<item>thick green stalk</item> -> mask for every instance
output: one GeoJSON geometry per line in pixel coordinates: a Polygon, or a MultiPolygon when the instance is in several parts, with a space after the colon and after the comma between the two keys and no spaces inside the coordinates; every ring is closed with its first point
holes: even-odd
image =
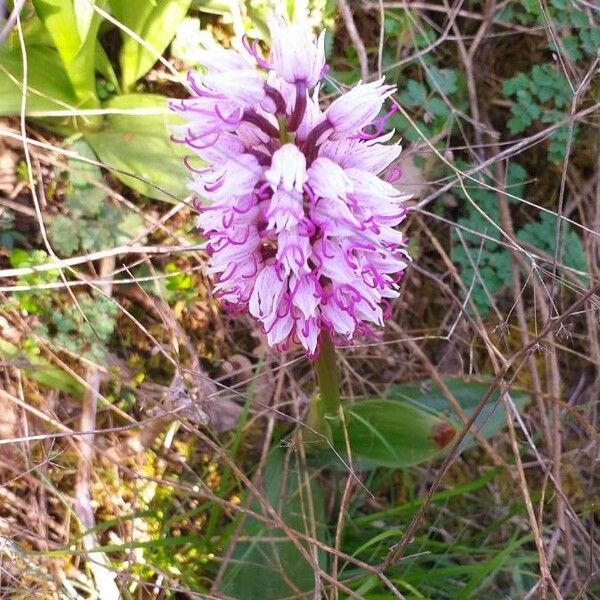
{"type": "Polygon", "coordinates": [[[294,135],[288,132],[288,123],[286,117],[278,117],[279,133],[279,139],[282,144],[285,144],[294,141],[294,135]]]}
{"type": "Polygon", "coordinates": [[[320,336],[321,345],[319,354],[317,359],[315,365],[320,392],[320,398],[325,416],[338,416],[340,404],[340,383],[335,350],[329,334],[326,330],[322,330],[320,336]]]}

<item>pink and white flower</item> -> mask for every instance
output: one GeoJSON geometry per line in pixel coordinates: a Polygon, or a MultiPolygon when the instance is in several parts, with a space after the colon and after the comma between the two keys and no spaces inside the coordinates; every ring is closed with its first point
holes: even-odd
{"type": "Polygon", "coordinates": [[[337,139],[345,137],[350,137],[374,122],[381,111],[385,100],[393,94],[395,90],[394,86],[383,84],[383,79],[366,84],[359,83],[347,93],[334,100],[325,112],[326,120],[333,130],[332,138],[337,139]]]}
{"type": "Polygon", "coordinates": [[[271,68],[284,80],[291,85],[303,84],[308,88],[314,87],[323,77],[325,70],[324,31],[320,34],[316,41],[312,37],[307,23],[303,22],[289,24],[283,18],[273,18],[269,22],[271,37],[271,54],[270,58],[271,68]]]}
{"type": "Polygon", "coordinates": [[[320,332],[327,331],[338,345],[349,343],[357,335],[370,334],[383,325],[388,303],[399,295],[398,283],[409,263],[406,238],[396,227],[405,219],[407,197],[379,176],[397,160],[401,150],[399,143],[389,143],[393,133],[383,134],[383,105],[396,89],[379,81],[358,85],[332,102],[323,112],[318,102],[319,84],[326,71],[322,34],[316,39],[305,24],[291,24],[281,18],[269,22],[272,40],[270,57],[263,58],[255,45],[245,44],[246,54],[233,50],[211,51],[204,54],[205,75],[190,74],[191,98],[172,102],[170,107],[186,121],[175,130],[175,139],[186,144],[207,166],[193,170],[191,188],[208,203],[200,205],[197,223],[207,239],[204,247],[211,256],[209,271],[215,282],[214,294],[228,305],[247,310],[262,326],[269,344],[283,349],[296,341],[312,358],[317,354],[320,332]]]}

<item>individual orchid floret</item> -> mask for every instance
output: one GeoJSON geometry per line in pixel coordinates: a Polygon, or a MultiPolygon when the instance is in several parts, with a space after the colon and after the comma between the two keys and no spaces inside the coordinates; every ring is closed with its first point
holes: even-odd
{"type": "Polygon", "coordinates": [[[373,334],[382,326],[391,301],[399,295],[399,283],[409,263],[406,238],[397,227],[406,217],[408,196],[402,194],[390,183],[398,170],[393,166],[401,151],[399,143],[389,143],[394,132],[384,133],[386,120],[394,111],[384,111],[384,103],[395,90],[381,81],[358,85],[332,102],[324,111],[319,102],[319,84],[326,70],[322,35],[314,38],[305,24],[291,24],[281,18],[270,20],[272,40],[270,56],[263,58],[256,45],[246,44],[244,53],[235,50],[209,51],[204,56],[205,75],[189,75],[192,98],[172,102],[170,107],[186,121],[176,129],[174,139],[189,146],[191,156],[186,162],[192,173],[191,189],[199,196],[197,225],[206,237],[204,248],[211,258],[208,272],[214,281],[214,295],[228,308],[247,311],[260,324],[269,345],[282,349],[298,343],[311,358],[317,355],[321,339],[332,339],[336,345],[349,344],[356,336],[373,334]]]}
{"type": "Polygon", "coordinates": [[[359,133],[363,129],[372,123],[381,111],[384,101],[393,94],[395,90],[394,86],[383,84],[383,79],[367,84],[360,83],[345,94],[334,100],[325,113],[326,120],[332,129],[334,139],[339,139],[347,135],[359,133]]]}
{"type": "Polygon", "coordinates": [[[340,140],[336,142],[326,141],[321,145],[321,155],[330,158],[344,168],[356,167],[377,175],[382,172],[398,159],[402,149],[399,143],[388,144],[394,132],[368,140],[362,140],[357,138],[340,140]]]}
{"type": "Polygon", "coordinates": [[[294,85],[302,84],[307,89],[313,88],[322,78],[325,72],[324,31],[315,39],[306,22],[288,24],[283,18],[272,17],[269,21],[269,26],[271,37],[271,51],[270,60],[271,68],[284,80],[288,83],[294,85]]]}
{"type": "Polygon", "coordinates": [[[326,71],[323,31],[316,40],[311,33],[307,23],[303,21],[290,24],[283,19],[274,17],[269,20],[271,39],[270,69],[282,80],[281,90],[283,97],[293,94],[294,102],[290,106],[290,117],[287,124],[288,130],[294,132],[300,126],[307,107],[309,90],[313,88],[323,77],[326,71]]]}
{"type": "Polygon", "coordinates": [[[271,167],[265,171],[265,177],[271,184],[275,191],[280,184],[287,191],[295,190],[302,193],[303,186],[307,179],[306,170],[306,158],[299,148],[295,144],[287,143],[273,153],[271,163],[271,167]]]}

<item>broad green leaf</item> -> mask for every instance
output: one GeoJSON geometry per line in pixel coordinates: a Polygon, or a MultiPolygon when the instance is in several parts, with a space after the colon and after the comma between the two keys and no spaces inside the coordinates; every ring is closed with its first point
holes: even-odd
{"type": "MultiPolygon", "coordinates": [[[[276,600],[286,598],[315,598],[315,581],[314,568],[305,559],[289,537],[281,530],[269,527],[249,517],[242,526],[241,535],[243,541],[237,542],[219,590],[223,595],[241,600],[276,600]]],[[[314,535],[313,524],[319,537],[323,537],[325,520],[324,501],[319,488],[312,482],[308,483],[305,474],[293,457],[288,461],[283,451],[276,447],[268,457],[263,476],[263,495],[291,529],[314,535]]],[[[261,513],[259,502],[253,501],[251,508],[261,513]]],[[[320,554],[319,561],[323,568],[324,556],[320,554]]],[[[311,553],[307,543],[302,545],[311,553]]]]}
{"type": "Polygon", "coordinates": [[[43,23],[54,43],[65,66],[66,67],[70,66],[81,49],[82,43],[82,39],[79,34],[77,20],[72,0],[33,0],[33,4],[37,15],[43,23]]]}
{"type": "Polygon", "coordinates": [[[77,27],[78,34],[80,39],[85,41],[94,23],[95,9],[94,11],[95,0],[73,0],[73,10],[77,27]]]}
{"type": "Polygon", "coordinates": [[[149,71],[172,40],[179,25],[186,15],[192,0],[109,0],[113,15],[125,26],[145,41],[156,52],[151,52],[125,31],[121,31],[123,40],[120,57],[122,87],[126,91],[131,91],[136,82],[149,71]]]}
{"type": "MultiPolygon", "coordinates": [[[[25,44],[28,49],[34,46],[43,46],[47,48],[55,48],[52,38],[45,27],[42,21],[39,18],[35,17],[23,23],[23,35],[25,40],[25,44]]],[[[8,39],[11,40],[12,45],[20,48],[19,36],[17,31],[13,31],[8,39]]]]}
{"type": "MultiPolygon", "coordinates": [[[[388,397],[401,403],[409,402],[417,404],[427,409],[448,415],[455,423],[456,429],[462,429],[462,425],[451,409],[444,395],[435,386],[431,381],[427,380],[422,382],[398,385],[391,389],[388,397]]],[[[444,382],[456,399],[465,413],[469,417],[487,392],[492,381],[467,381],[456,378],[446,378],[444,382]]],[[[498,392],[493,392],[474,424],[475,429],[485,438],[489,438],[495,435],[503,429],[506,423],[506,417],[503,404],[499,397],[498,392]]],[[[530,401],[529,393],[519,390],[510,390],[511,398],[518,409],[524,408],[530,401]]],[[[468,445],[474,445],[472,435],[467,436],[468,445]]]]}
{"type": "Polygon", "coordinates": [[[95,55],[96,37],[101,20],[101,16],[93,10],[92,0],[32,0],[37,14],[44,24],[55,45],[78,99],[87,107],[98,107],[98,102],[95,92],[95,55]]]}
{"type": "Polygon", "coordinates": [[[439,456],[450,443],[456,433],[455,427],[448,419],[434,414],[410,403],[386,399],[368,399],[344,406],[345,427],[338,418],[328,420],[332,435],[332,443],[338,453],[347,460],[346,441],[347,435],[352,453],[353,466],[360,469],[381,466],[394,468],[411,466],[439,456]]]}
{"type": "Polygon", "coordinates": [[[6,340],[0,339],[0,359],[4,361],[10,361],[23,370],[27,376],[41,385],[55,390],[64,392],[79,398],[83,396],[83,387],[75,378],[65,371],[38,356],[31,356],[20,351],[19,348],[6,340]]]}
{"type": "MultiPolygon", "coordinates": [[[[462,425],[449,409],[446,399],[429,381],[394,386],[386,399],[369,399],[344,407],[345,429],[339,419],[329,419],[333,444],[339,454],[346,459],[346,435],[349,440],[354,467],[359,469],[377,466],[385,466],[394,468],[411,466],[440,456],[449,446],[462,425]]],[[[484,382],[472,382],[449,378],[444,381],[456,398],[467,416],[471,415],[486,392],[489,384],[484,382]]],[[[505,425],[505,414],[496,392],[491,397],[475,422],[475,426],[484,437],[488,438],[499,432],[505,425]]],[[[517,408],[521,409],[530,401],[528,393],[512,390],[511,397],[517,408]]],[[[467,438],[467,445],[473,445],[473,439],[470,434],[467,438]]]]}
{"type": "Polygon", "coordinates": [[[106,104],[105,108],[128,111],[140,110],[140,114],[108,114],[104,131],[86,133],[86,139],[92,147],[99,158],[112,172],[114,176],[133,189],[150,198],[172,202],[176,202],[188,195],[187,181],[188,174],[182,162],[185,152],[183,147],[170,141],[169,122],[174,122],[173,117],[168,110],[166,97],[148,94],[130,94],[112,97],[106,104]]]}
{"type": "MultiPolygon", "coordinates": [[[[26,109],[28,115],[33,111],[63,110],[76,107],[78,102],[70,81],[64,69],[57,53],[54,49],[40,46],[35,46],[28,49],[27,90],[27,100],[26,109]]],[[[21,100],[23,92],[23,69],[21,49],[7,44],[0,48],[0,115],[5,116],[19,114],[21,107],[21,100]]],[[[65,122],[65,118],[52,120],[58,125],[65,122]]]]}
{"type": "MultiPolygon", "coordinates": [[[[44,114],[53,111],[75,110],[97,106],[95,95],[90,93],[78,95],[61,57],[39,19],[35,18],[25,27],[27,70],[27,91],[26,116],[38,119],[45,128],[68,136],[77,130],[97,128],[102,120],[100,116],[55,116],[44,114]]],[[[20,113],[24,79],[22,50],[17,36],[12,35],[0,49],[0,115],[14,115],[20,113]]],[[[93,76],[93,65],[91,71],[93,76]]]]}

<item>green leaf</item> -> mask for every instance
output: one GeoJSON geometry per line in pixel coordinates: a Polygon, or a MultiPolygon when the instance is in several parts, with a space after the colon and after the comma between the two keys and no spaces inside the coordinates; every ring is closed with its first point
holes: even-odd
{"type": "Polygon", "coordinates": [[[530,93],[524,89],[519,89],[516,93],[517,101],[511,108],[512,118],[506,123],[511,133],[519,133],[523,131],[537,119],[541,114],[541,108],[535,101],[530,93]]]}
{"type": "MultiPolygon", "coordinates": [[[[237,543],[219,589],[222,594],[240,600],[275,600],[294,597],[301,598],[314,597],[315,576],[313,567],[308,563],[294,544],[281,529],[270,528],[255,519],[247,518],[241,530],[242,541],[237,543]]],[[[305,474],[294,458],[288,461],[282,449],[276,448],[270,453],[265,465],[263,480],[263,495],[281,516],[286,525],[292,529],[312,535],[311,524],[315,524],[318,537],[323,538],[325,521],[324,500],[319,488],[312,480],[308,485],[305,474]]],[[[259,502],[253,501],[251,507],[254,511],[261,512],[259,502]]],[[[325,557],[319,552],[319,562],[324,563],[325,557]]],[[[311,553],[307,544],[303,543],[306,550],[311,553]]]]}
{"type": "Polygon", "coordinates": [[[128,212],[124,218],[122,218],[115,235],[115,240],[117,245],[122,245],[129,242],[134,237],[141,233],[144,228],[144,222],[141,216],[138,213],[128,212]]]}
{"type": "MultiPolygon", "coordinates": [[[[68,77],[62,65],[60,58],[54,49],[36,46],[28,49],[27,98],[26,109],[28,113],[34,111],[63,110],[67,107],[75,107],[78,102],[68,77]]],[[[6,43],[0,50],[0,115],[7,116],[19,114],[21,107],[23,73],[21,49],[6,43]]]]}
{"type": "Polygon", "coordinates": [[[104,191],[98,187],[91,185],[83,187],[78,187],[74,185],[69,191],[67,199],[69,211],[73,217],[78,217],[82,216],[88,218],[93,218],[99,216],[106,201],[106,195],[104,191]]]}
{"type": "MultiPolygon", "coordinates": [[[[462,279],[467,289],[471,289],[471,297],[482,318],[490,312],[491,297],[502,288],[511,286],[510,265],[510,256],[503,247],[483,238],[477,232],[495,240],[499,240],[499,234],[496,228],[469,203],[465,203],[466,216],[458,219],[458,224],[474,232],[463,231],[459,237],[459,230],[452,230],[453,245],[451,251],[452,260],[459,266],[462,279]]],[[[468,188],[469,195],[480,209],[495,223],[500,221],[496,196],[488,190],[478,186],[468,188]]],[[[509,183],[512,183],[511,177],[522,177],[523,172],[509,170],[509,183]]],[[[460,198],[465,196],[463,190],[458,188],[454,191],[460,198]]],[[[467,311],[473,310],[469,303],[467,311]]]]}
{"type": "Polygon", "coordinates": [[[95,12],[89,0],[32,0],[37,14],[44,24],[54,43],[78,99],[87,107],[97,107],[99,103],[95,93],[95,53],[96,37],[101,20],[101,16],[95,12]]]}
{"type": "MultiPolygon", "coordinates": [[[[33,267],[47,263],[50,260],[48,254],[42,250],[34,250],[30,252],[23,249],[14,249],[11,253],[9,258],[12,267],[18,268],[23,267],[33,267]]],[[[44,281],[48,282],[56,280],[59,275],[59,271],[53,269],[38,272],[24,277],[40,277],[44,281]]]]}
{"type": "Polygon", "coordinates": [[[68,373],[60,368],[52,365],[37,364],[32,370],[25,370],[29,376],[40,385],[59,391],[63,392],[69,395],[79,398],[83,397],[84,391],[83,386],[73,377],[68,373]]]}
{"type": "MultiPolygon", "coordinates": [[[[539,219],[522,227],[517,234],[517,239],[539,249],[543,252],[553,257],[555,252],[556,244],[556,215],[544,212],[540,214],[539,219]]],[[[558,258],[559,262],[567,266],[584,272],[588,272],[586,253],[581,240],[577,234],[569,224],[564,222],[562,226],[561,246],[558,258]]]]}
{"type": "Polygon", "coordinates": [[[531,122],[531,120],[521,114],[523,113],[517,113],[517,111],[513,109],[513,116],[507,121],[507,125],[509,130],[512,134],[516,134],[524,131],[531,122]]]}
{"type": "Polygon", "coordinates": [[[559,11],[565,11],[567,8],[567,0],[550,0],[550,4],[559,11]]]}
{"type": "Polygon", "coordinates": [[[123,44],[121,49],[120,58],[122,87],[126,91],[131,91],[136,82],[149,71],[172,40],[180,23],[186,15],[192,0],[110,0],[113,15],[124,25],[130,29],[145,41],[156,52],[151,52],[143,46],[126,32],[122,32],[123,44]]]}
{"type": "MultiPolygon", "coordinates": [[[[491,297],[501,289],[511,287],[510,257],[507,251],[500,247],[492,246],[490,242],[485,242],[482,246],[468,245],[466,250],[462,245],[457,245],[452,248],[451,256],[460,268],[461,277],[466,287],[471,290],[471,297],[481,317],[485,318],[490,313],[491,297]]],[[[466,310],[472,311],[469,305],[466,310]]]]}
{"type": "MultiPolygon", "coordinates": [[[[42,46],[48,48],[55,48],[51,37],[41,20],[34,16],[33,18],[23,23],[23,34],[27,49],[36,46],[42,46]]],[[[13,30],[13,31],[8,39],[13,47],[20,47],[18,32],[13,30]]]]}
{"type": "Polygon", "coordinates": [[[523,197],[525,181],[527,180],[528,175],[524,167],[517,163],[511,162],[508,167],[507,172],[507,191],[516,196],[523,197]]]}
{"type": "MultiPolygon", "coordinates": [[[[392,387],[388,396],[401,403],[406,402],[413,402],[426,409],[449,415],[458,430],[462,429],[462,424],[454,414],[445,397],[429,379],[418,383],[404,384],[392,387]]],[[[488,390],[492,380],[478,381],[470,381],[457,378],[445,378],[444,382],[468,417],[472,415],[475,409],[488,390]]],[[[506,417],[503,404],[496,390],[488,400],[474,424],[475,429],[485,438],[489,438],[495,435],[503,429],[506,423],[506,417]]],[[[530,395],[526,392],[518,390],[510,390],[511,400],[520,411],[530,402],[530,395]]],[[[470,433],[466,438],[468,447],[474,445],[473,437],[470,433]]]]}
{"type": "Polygon", "coordinates": [[[47,339],[53,346],[64,349],[99,363],[105,363],[106,351],[105,346],[113,332],[116,323],[115,319],[118,309],[114,302],[98,294],[90,295],[86,293],[81,293],[76,296],[76,303],[67,304],[59,308],[55,306],[49,306],[41,317],[42,325],[36,329],[38,335],[47,339]]]}
{"type": "MultiPolygon", "coordinates": [[[[557,163],[561,163],[565,160],[569,130],[568,126],[563,126],[555,131],[549,139],[548,148],[548,157],[550,161],[557,163]]],[[[574,132],[577,130],[574,127],[574,132]]]]}
{"type": "Polygon", "coordinates": [[[526,10],[531,14],[535,16],[540,16],[541,12],[540,6],[539,4],[539,0],[522,0],[523,5],[526,10]]]}
{"type": "Polygon", "coordinates": [[[598,47],[600,47],[600,26],[589,29],[583,29],[579,32],[579,36],[581,41],[582,46],[588,54],[593,55],[596,53],[598,47]]]}
{"type": "MultiPolygon", "coordinates": [[[[67,189],[65,198],[69,216],[59,215],[53,218],[50,224],[48,232],[54,248],[63,255],[71,256],[80,248],[84,248],[83,239],[88,235],[89,231],[96,231],[98,227],[102,225],[103,217],[102,210],[106,202],[106,193],[97,184],[102,182],[102,172],[96,165],[70,157],[68,164],[69,185],[67,189]]],[[[79,138],[70,145],[68,149],[83,158],[96,160],[96,157],[84,138],[79,138]]],[[[108,230],[105,242],[109,243],[112,230],[108,230]]],[[[99,250],[102,248],[88,247],[85,250],[99,250]]]]}
{"type": "Polygon", "coordinates": [[[54,250],[65,256],[70,256],[74,254],[79,247],[79,237],[76,230],[73,225],[73,221],[63,215],[59,215],[53,218],[48,229],[48,234],[52,243],[54,250]]]}
{"type": "Polygon", "coordinates": [[[13,361],[20,366],[28,377],[43,386],[63,392],[79,398],[83,396],[83,387],[75,378],[65,371],[51,364],[41,357],[28,353],[21,352],[18,347],[5,340],[0,339],[0,358],[4,361],[13,361]],[[25,366],[20,365],[24,362],[25,366]]]}
{"type": "Polygon", "coordinates": [[[570,13],[569,18],[570,21],[573,26],[579,28],[584,28],[589,26],[588,16],[583,10],[579,10],[575,9],[570,13]]]}
{"type": "MultiPolygon", "coordinates": [[[[93,184],[102,181],[102,173],[100,168],[96,165],[77,158],[69,158],[68,164],[69,180],[72,186],[79,188],[86,188],[93,184]]],[[[76,153],[80,158],[96,161],[96,156],[93,151],[83,138],[78,138],[67,148],[72,152],[76,153]]],[[[92,215],[98,214],[94,211],[92,215]]]]}
{"type": "Polygon", "coordinates": [[[538,119],[541,113],[541,109],[538,105],[534,100],[531,94],[525,90],[519,90],[516,95],[517,95],[518,105],[528,116],[532,120],[538,119]]]}
{"type": "Polygon", "coordinates": [[[427,89],[420,83],[412,79],[407,82],[405,90],[400,93],[400,100],[402,104],[408,107],[412,107],[421,105],[425,102],[427,95],[427,89]]]}
{"type": "Polygon", "coordinates": [[[32,0],[37,15],[43,23],[60,55],[66,68],[69,67],[73,62],[82,47],[82,39],[79,32],[77,18],[72,0],[32,0]]]}
{"type": "Polygon", "coordinates": [[[506,80],[503,85],[503,92],[505,96],[510,96],[516,94],[520,90],[528,90],[531,86],[531,81],[524,73],[520,73],[512,78],[506,80]]]}
{"type": "MultiPolygon", "coordinates": [[[[582,59],[583,55],[580,50],[580,40],[578,36],[574,35],[564,37],[560,40],[560,44],[571,60],[576,62],[582,59]]],[[[554,44],[550,44],[551,48],[556,51],[556,48],[554,44]]]]}
{"type": "MultiPolygon", "coordinates": [[[[93,90],[79,93],[75,90],[70,74],[73,69],[81,73],[82,65],[76,64],[69,72],[65,67],[62,59],[39,19],[35,18],[25,27],[25,37],[27,61],[27,93],[26,116],[38,118],[40,123],[46,128],[68,136],[77,130],[97,128],[103,119],[99,116],[50,116],[39,114],[51,111],[63,111],[97,107],[98,103],[93,90]]],[[[0,49],[0,115],[8,116],[21,113],[21,104],[23,75],[22,52],[18,38],[13,34],[0,49]]],[[[93,64],[90,71],[93,77],[93,64]]]]}
{"type": "Polygon", "coordinates": [[[345,427],[339,418],[328,419],[334,448],[347,461],[346,442],[346,435],[351,449],[353,466],[360,469],[384,466],[393,468],[406,467],[430,460],[440,455],[455,435],[457,429],[445,418],[434,414],[408,402],[400,402],[389,399],[366,399],[344,407],[345,427]]]}
{"type": "Polygon", "coordinates": [[[148,94],[131,94],[114,97],[106,103],[105,108],[121,110],[142,109],[155,109],[156,114],[109,114],[106,119],[106,126],[103,131],[86,134],[86,139],[92,147],[101,161],[110,169],[114,169],[113,175],[131,188],[148,197],[173,203],[179,201],[189,193],[187,186],[188,174],[182,161],[186,153],[182,146],[172,143],[168,124],[176,121],[167,108],[167,98],[161,96],[148,94]]]}
{"type": "Polygon", "coordinates": [[[73,10],[80,40],[86,40],[89,35],[92,34],[92,28],[94,25],[94,16],[96,13],[94,9],[95,0],[73,0],[73,10]]]}
{"type": "MultiPolygon", "coordinates": [[[[25,311],[30,314],[41,314],[49,304],[52,294],[50,289],[32,289],[28,291],[18,291],[13,294],[13,298],[9,302],[14,302],[20,309],[25,311]]],[[[12,249],[9,259],[12,266],[16,268],[23,267],[33,267],[45,264],[51,261],[47,253],[42,250],[27,251],[23,249],[12,249]]],[[[17,285],[37,286],[40,284],[52,283],[58,280],[59,276],[59,271],[55,269],[38,271],[17,277],[17,285]]]]}
{"type": "Polygon", "coordinates": [[[567,105],[571,101],[572,93],[571,89],[567,80],[556,68],[553,64],[547,63],[540,65],[536,65],[531,69],[532,93],[542,102],[550,102],[557,108],[561,108],[567,105]]]}
{"type": "Polygon", "coordinates": [[[434,116],[447,117],[450,115],[451,110],[441,98],[434,96],[426,101],[425,106],[426,110],[434,116]]]}
{"type": "MultiPolygon", "coordinates": [[[[68,256],[73,254],[79,249],[89,252],[98,251],[110,246],[125,244],[142,230],[143,222],[140,216],[122,207],[116,206],[107,200],[106,194],[101,185],[103,178],[101,170],[96,165],[71,157],[68,165],[69,185],[67,189],[65,206],[68,211],[69,218],[62,215],[53,218],[49,228],[49,234],[55,249],[68,256]]],[[[79,138],[70,147],[79,157],[95,159],[95,155],[85,139],[79,138]]]]}
{"type": "Polygon", "coordinates": [[[427,73],[427,79],[432,90],[443,93],[445,96],[456,92],[458,88],[457,79],[457,72],[452,69],[439,68],[434,66],[430,66],[427,73]]]}
{"type": "Polygon", "coordinates": [[[511,540],[506,544],[504,548],[488,560],[477,566],[468,582],[457,594],[453,596],[454,600],[468,600],[474,597],[481,596],[489,586],[487,585],[492,578],[494,574],[500,571],[507,562],[511,561],[511,554],[514,561],[514,554],[517,549],[522,553],[521,547],[525,544],[531,542],[530,535],[525,535],[518,539],[518,531],[516,530],[513,535],[511,540]]]}

